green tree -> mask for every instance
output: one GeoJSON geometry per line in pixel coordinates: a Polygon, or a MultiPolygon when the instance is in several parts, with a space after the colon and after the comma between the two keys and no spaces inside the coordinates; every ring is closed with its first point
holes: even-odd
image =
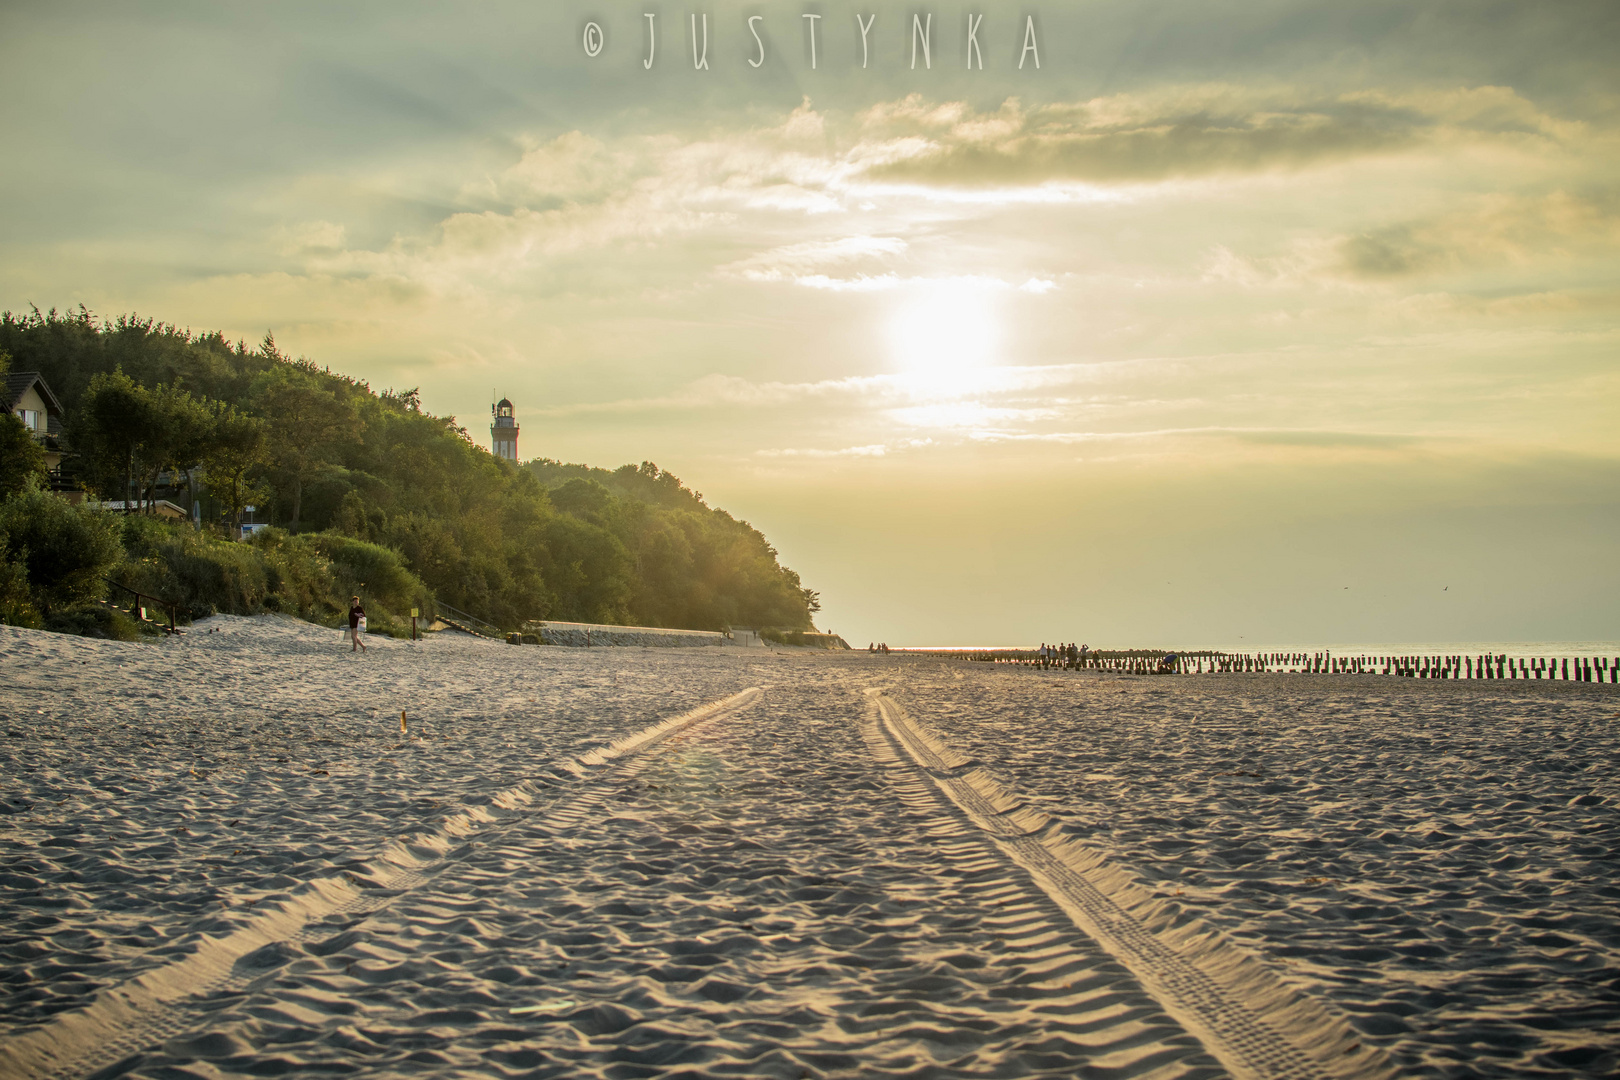
{"type": "Polygon", "coordinates": [[[177,385],[161,384],[151,389],[136,384],[120,367],[94,376],[69,418],[67,433],[71,447],[79,453],[94,487],[104,495],[118,490],[124,499],[132,501],[138,496],[150,512],[160,477],[165,470],[184,471],[200,463],[213,439],[216,418],[207,399],[197,399],[177,385]]]}
{"type": "Polygon", "coordinates": [[[103,579],[123,557],[117,518],[70,503],[36,486],[32,487],[0,504],[0,537],[4,537],[4,560],[23,567],[32,605],[41,614],[48,617],[53,611],[98,599],[106,588],[103,579]]]}
{"type": "MultiPolygon", "coordinates": [[[[287,489],[290,506],[290,528],[296,532],[300,526],[305,485],[322,471],[343,447],[356,443],[359,420],[355,408],[317,375],[292,364],[283,363],[265,372],[254,383],[250,391],[253,411],[268,423],[271,463],[287,489]]],[[[267,335],[261,351],[278,355],[272,335],[267,335]]]]}
{"type": "Polygon", "coordinates": [[[197,399],[177,386],[160,385],[152,391],[145,391],[145,418],[147,429],[135,455],[140,465],[143,502],[151,510],[157,487],[163,470],[183,471],[197,466],[208,452],[216,436],[217,419],[207,399],[197,399]]]}
{"type": "Polygon", "coordinates": [[[120,499],[132,500],[137,465],[143,448],[151,433],[150,394],[131,379],[118,367],[111,372],[98,373],[90,379],[88,387],[68,416],[64,433],[70,446],[79,456],[90,483],[104,498],[117,493],[120,499]]]}
{"type": "Polygon", "coordinates": [[[223,504],[230,522],[230,536],[239,537],[241,516],[245,507],[257,503],[269,492],[256,475],[269,459],[266,424],[258,418],[244,414],[224,403],[215,403],[201,459],[205,481],[211,494],[223,504]]]}
{"type": "Polygon", "coordinates": [[[23,422],[13,414],[7,413],[0,417],[0,499],[24,491],[31,482],[42,482],[46,475],[44,451],[23,422]]]}
{"type": "Polygon", "coordinates": [[[633,563],[628,553],[616,537],[601,527],[580,521],[568,515],[559,515],[548,523],[543,574],[555,598],[554,616],[566,620],[619,624],[627,622],[633,586],[633,563]]]}

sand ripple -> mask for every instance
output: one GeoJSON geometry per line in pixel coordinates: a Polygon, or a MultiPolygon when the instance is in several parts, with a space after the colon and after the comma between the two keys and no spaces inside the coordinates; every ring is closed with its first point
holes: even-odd
{"type": "Polygon", "coordinates": [[[1018,1076],[1217,1077],[1218,1060],[987,837],[875,758],[862,729],[871,689],[882,687],[933,733],[1165,898],[1186,906],[1339,1010],[1408,1071],[1445,1075],[1604,1075],[1616,1067],[1620,890],[1616,890],[1615,696],[1607,687],[1470,685],[1370,679],[1128,680],[920,660],[736,650],[541,650],[444,637],[351,658],[332,634],[287,620],[222,618],[177,642],[127,646],[0,629],[0,839],[0,1036],[60,1032],[118,999],[113,988],[160,984],[215,948],[225,974],[201,995],[179,986],[161,1021],[105,1045],[113,1072],[140,1077],[336,1072],[521,1076],[1018,1076]],[[614,755],[589,751],[756,685],[764,695],[614,755]],[[217,945],[301,902],[312,917],[247,947],[217,945]],[[318,882],[364,897],[364,904],[315,905],[318,882]]]}
{"type": "Polygon", "coordinates": [[[905,681],[900,697],[917,716],[1061,821],[1069,834],[1107,851],[1163,896],[1191,907],[1345,1012],[1368,1038],[1443,1076],[1612,1075],[1620,1066],[1620,785],[1620,697],[1612,688],[1574,684],[1460,684],[1354,677],[1103,678],[980,668],[964,683],[939,664],[895,668],[905,681]]]}

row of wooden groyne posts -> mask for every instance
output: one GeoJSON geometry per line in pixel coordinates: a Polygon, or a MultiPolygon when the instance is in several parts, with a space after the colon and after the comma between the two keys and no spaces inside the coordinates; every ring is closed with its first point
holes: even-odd
{"type": "Polygon", "coordinates": [[[1066,657],[1041,657],[1039,650],[1015,649],[951,650],[893,650],[1044,669],[1109,671],[1122,674],[1301,673],[1328,674],[1372,674],[1419,678],[1463,680],[1550,680],[1612,684],[1620,681],[1620,657],[1512,657],[1505,655],[1334,656],[1330,653],[1257,653],[1137,651],[1089,651],[1066,657]]]}

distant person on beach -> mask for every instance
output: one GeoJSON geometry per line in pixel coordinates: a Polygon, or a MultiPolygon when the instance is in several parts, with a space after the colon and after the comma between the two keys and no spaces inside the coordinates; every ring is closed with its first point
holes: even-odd
{"type": "Polygon", "coordinates": [[[351,607],[349,611],[349,631],[352,644],[351,651],[366,651],[366,646],[360,637],[360,625],[365,616],[365,612],[358,595],[351,597],[351,607]]]}

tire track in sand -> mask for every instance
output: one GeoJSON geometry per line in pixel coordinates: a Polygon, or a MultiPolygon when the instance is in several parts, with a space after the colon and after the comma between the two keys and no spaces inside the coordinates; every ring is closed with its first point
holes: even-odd
{"type": "MultiPolygon", "coordinates": [[[[378,912],[428,881],[468,849],[468,835],[517,821],[549,784],[527,780],[493,797],[490,807],[478,806],[449,817],[440,828],[393,841],[371,863],[376,871],[367,879],[350,872],[309,880],[275,908],[255,914],[246,924],[220,938],[203,937],[195,951],[172,964],[150,970],[101,992],[88,1006],[54,1016],[42,1024],[0,1039],[0,1061],[6,1062],[6,1076],[23,1080],[84,1076],[114,1065],[152,1043],[176,1036],[197,1024],[192,1006],[205,998],[244,993],[278,976],[285,943],[308,944],[323,941],[378,912]],[[354,916],[336,928],[333,916],[354,916]]],[[[547,811],[543,825],[561,830],[579,825],[596,813],[607,794],[597,780],[636,775],[649,759],[643,754],[678,733],[692,731],[749,707],[763,696],[759,687],[752,687],[653,725],[608,745],[551,764],[544,769],[560,781],[583,781],[591,787],[547,811]]]]}
{"type": "Polygon", "coordinates": [[[866,690],[871,706],[865,727],[872,753],[880,762],[913,767],[926,778],[925,798],[948,802],[1069,915],[1072,921],[1118,961],[1239,1080],[1326,1080],[1351,1077],[1384,1080],[1399,1072],[1385,1054],[1366,1045],[1346,1020],[1280,978],[1217,929],[1149,893],[1097,851],[1066,838],[1051,817],[1030,808],[973,761],[965,759],[928,734],[893,700],[876,689],[866,690]]]}

